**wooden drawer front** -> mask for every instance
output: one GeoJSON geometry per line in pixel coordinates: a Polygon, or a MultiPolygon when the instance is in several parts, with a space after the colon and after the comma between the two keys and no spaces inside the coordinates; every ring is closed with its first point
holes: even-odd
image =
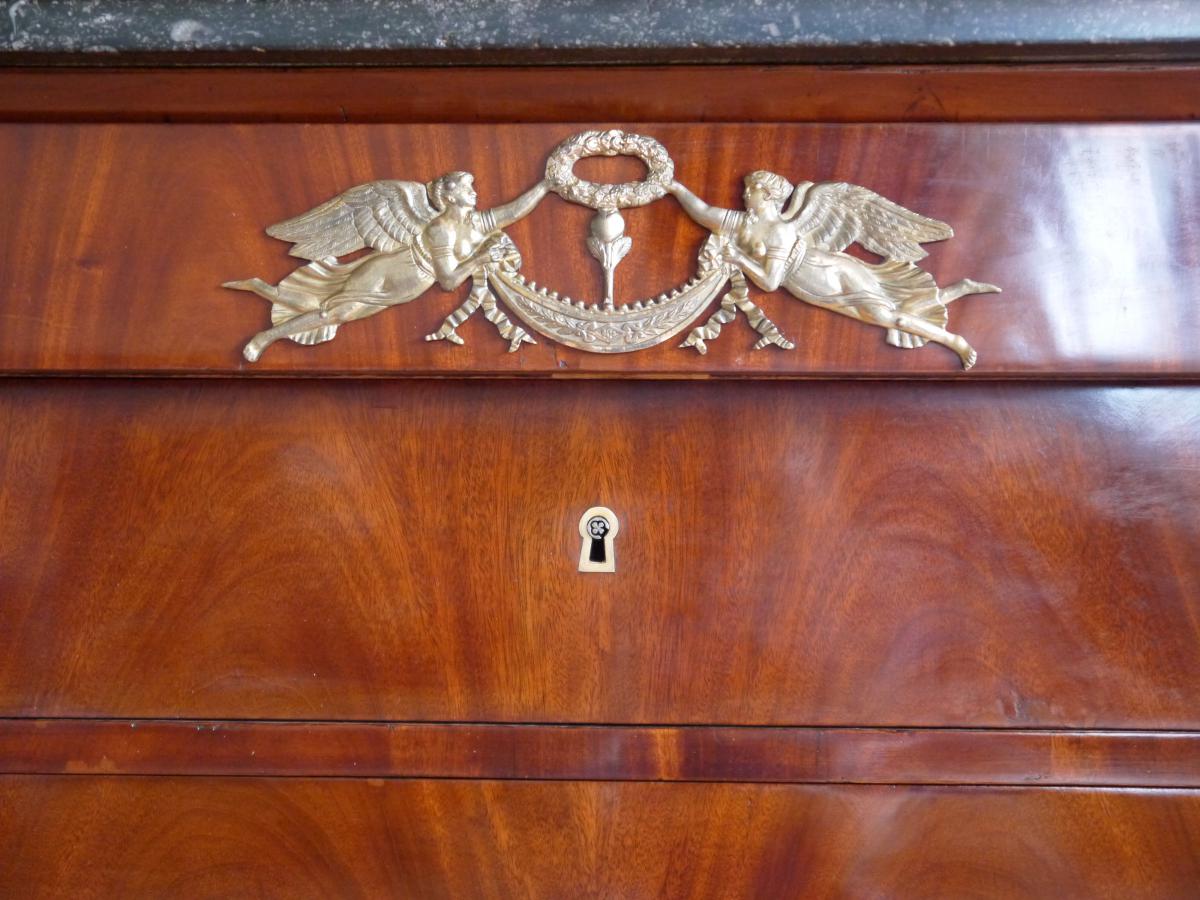
{"type": "Polygon", "coordinates": [[[757,898],[762,897],[1010,897],[1181,898],[1191,896],[1200,880],[1200,792],[1178,791],[574,783],[563,784],[457,781],[69,777],[0,777],[0,894],[27,897],[471,897],[757,898]]]}
{"type": "MultiPolygon", "coordinates": [[[[464,347],[423,341],[464,298],[433,289],[411,304],[344,327],[334,342],[316,347],[277,344],[251,367],[239,355],[244,342],[269,324],[268,305],[257,297],[220,288],[222,282],[260,276],[275,284],[299,263],[262,229],[307,210],[357,184],[377,179],[430,180],[449,170],[473,171],[483,207],[507,201],[540,180],[553,147],[589,125],[17,124],[0,124],[0,170],[7,174],[6,210],[0,221],[1,372],[326,373],[497,373],[559,377],[578,374],[944,376],[958,373],[958,358],[938,346],[909,351],[886,346],[882,330],[807,305],[782,292],[762,296],[762,306],[798,347],[751,351],[756,335],[740,320],[700,355],[674,341],[632,354],[589,354],[545,339],[514,354],[481,316],[463,326],[464,347]]],[[[951,325],[980,351],[975,376],[1104,375],[1195,377],[1200,371],[1200,269],[1196,268],[1200,126],[1190,124],[1102,125],[747,125],[659,124],[624,118],[619,127],[658,138],[675,159],[678,178],[715,204],[740,208],[743,175],[765,167],[795,180],[850,181],[953,226],[956,238],[929,246],[925,266],[943,286],[967,277],[1001,286],[1004,294],[965,297],[951,305],[951,325]]],[[[599,299],[603,277],[584,245],[593,211],[549,196],[530,216],[510,228],[530,280],[576,298],[599,299]]],[[[619,303],[660,295],[691,278],[705,233],[669,198],[626,212],[634,247],[619,271],[619,303]]],[[[581,177],[622,181],[641,168],[629,158],[581,163],[581,177]]]]}
{"type": "Polygon", "coordinates": [[[1200,675],[1200,449],[1200,392],[1191,387],[730,383],[205,382],[201,381],[12,381],[0,398],[0,478],[6,486],[0,525],[0,715],[168,716],[492,721],[1197,728],[1200,675]],[[621,516],[616,574],[578,574],[578,516],[600,502],[621,516]]]}

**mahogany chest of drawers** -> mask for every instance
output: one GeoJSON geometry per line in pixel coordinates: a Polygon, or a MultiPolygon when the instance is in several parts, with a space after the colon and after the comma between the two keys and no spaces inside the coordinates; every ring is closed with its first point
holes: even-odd
{"type": "MultiPolygon", "coordinates": [[[[831,69],[749,68],[0,72],[0,373],[0,895],[51,897],[809,897],[1194,897],[1200,880],[1200,140],[1198,71],[1189,67],[831,69]],[[1004,289],[955,301],[948,322],[980,355],[968,372],[945,347],[891,347],[880,328],[750,284],[751,298],[795,347],[761,347],[741,312],[699,354],[679,337],[630,353],[593,353],[541,335],[514,351],[481,314],[457,326],[462,345],[424,339],[470,295],[472,281],[340,327],[336,339],[309,347],[282,340],[250,364],[240,348],[271,323],[264,300],[220,285],[257,275],[274,285],[303,263],[262,231],[363,183],[471,171],[481,210],[511,199],[542,179],[548,155],[572,134],[613,129],[662,142],[679,181],[717,206],[742,210],[743,175],[765,169],[801,182],[853,182],[955,229],[919,263],[944,286],[967,276],[1004,289]],[[581,513],[600,504],[619,517],[615,572],[579,572],[581,513]]],[[[522,276],[574,297],[601,297],[605,283],[586,243],[595,212],[551,194],[506,232],[522,254],[522,276]]],[[[633,245],[614,272],[620,296],[653,297],[690,281],[707,234],[670,196],[622,212],[633,245]]],[[[650,177],[624,156],[580,161],[580,176],[606,183],[650,177]]]]}

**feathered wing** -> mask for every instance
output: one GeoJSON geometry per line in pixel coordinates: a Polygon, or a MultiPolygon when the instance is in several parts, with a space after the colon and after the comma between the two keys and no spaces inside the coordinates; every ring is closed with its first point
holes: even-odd
{"type": "Polygon", "coordinates": [[[842,251],[851,243],[856,241],[871,251],[890,260],[914,262],[928,255],[919,245],[926,242],[945,240],[954,235],[948,224],[918,214],[899,205],[864,187],[840,182],[825,182],[810,187],[795,218],[798,230],[819,247],[833,251],[842,251]]]}
{"type": "Polygon", "coordinates": [[[437,214],[429,202],[425,185],[418,182],[382,180],[356,186],[304,214],[268,227],[266,231],[270,236],[293,243],[291,255],[315,261],[341,256],[368,246],[378,251],[388,252],[409,244],[437,214]]]}

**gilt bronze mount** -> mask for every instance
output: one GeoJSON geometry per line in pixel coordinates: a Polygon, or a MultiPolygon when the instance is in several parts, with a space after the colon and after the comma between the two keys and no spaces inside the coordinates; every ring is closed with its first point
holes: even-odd
{"type": "Polygon", "coordinates": [[[529,330],[576,349],[604,353],[632,352],[664,343],[697,321],[726,286],[718,306],[680,345],[702,352],[741,311],[759,336],[754,349],[795,347],[749,296],[750,283],[767,293],[782,289],[808,303],[885,329],[891,345],[911,349],[931,341],[949,347],[969,369],[977,355],[964,338],[947,330],[947,304],[962,296],[999,291],[997,286],[965,279],[944,288],[914,263],[926,255],[920,244],[951,238],[951,226],[911,211],[866,188],[841,182],[793,182],[764,169],[745,176],[744,211],[709,206],[674,178],[675,163],[655,138],[613,129],[574,134],[550,153],[543,181],[510,202],[485,211],[477,210],[473,175],[464,171],[450,172],[428,183],[380,180],[355,187],[303,214],[267,228],[268,235],[293,243],[290,253],[310,261],[273,286],[258,278],[225,283],[227,287],[253,292],[270,301],[272,326],[253,337],[242,351],[251,363],[280,338],[310,345],[332,340],[341,325],[414,300],[435,284],[448,292],[471,280],[468,298],[425,340],[463,343],[457,327],[480,309],[514,351],[535,340],[529,330]],[[606,292],[600,303],[566,297],[523,276],[521,253],[502,229],[531,213],[550,190],[568,201],[596,209],[585,244],[604,270],[606,292]],[[712,232],[700,248],[694,277],[670,292],[617,305],[614,273],[632,244],[619,210],[659,201],[670,193],[690,217],[712,232]],[[635,155],[648,166],[645,179],[619,184],[596,184],[575,176],[576,162],[595,155],[635,155]],[[873,264],[843,252],[855,241],[883,259],[873,264]],[[369,253],[348,261],[341,259],[366,247],[369,253]]]}

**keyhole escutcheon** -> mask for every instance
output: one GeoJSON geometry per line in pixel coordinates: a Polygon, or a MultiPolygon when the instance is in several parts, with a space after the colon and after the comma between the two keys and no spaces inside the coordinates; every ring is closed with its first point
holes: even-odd
{"type": "Polygon", "coordinates": [[[581,545],[578,571],[583,572],[615,572],[615,557],[613,542],[619,530],[619,525],[616,515],[610,510],[604,507],[594,507],[587,510],[580,519],[579,526],[581,545]]]}

